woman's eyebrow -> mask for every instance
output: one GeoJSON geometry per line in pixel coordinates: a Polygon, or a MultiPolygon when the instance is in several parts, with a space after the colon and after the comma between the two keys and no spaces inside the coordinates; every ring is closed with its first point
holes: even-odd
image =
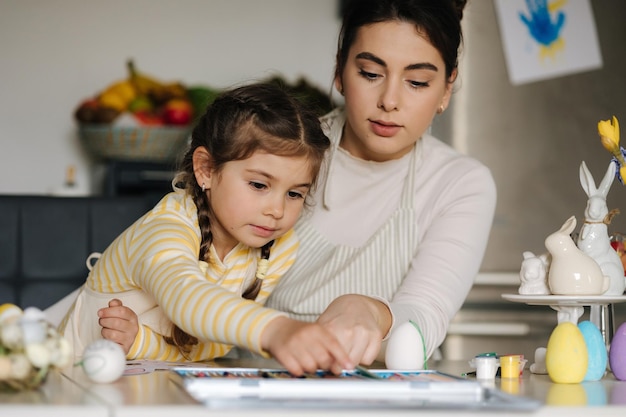
{"type": "MultiPolygon", "coordinates": [[[[371,61],[375,63],[384,67],[388,67],[387,66],[386,62],[377,56],[371,53],[367,52],[362,52],[356,55],[356,59],[363,59],[371,61]]],[[[419,70],[424,69],[431,70],[436,72],[438,71],[438,67],[431,63],[427,62],[418,63],[407,65],[404,70],[419,70]]]]}
{"type": "Polygon", "coordinates": [[[356,55],[357,60],[358,59],[364,59],[372,61],[377,64],[386,67],[386,62],[377,56],[371,53],[367,52],[362,52],[356,55]]]}
{"type": "Polygon", "coordinates": [[[405,70],[420,70],[424,69],[429,70],[436,72],[438,71],[438,67],[431,63],[427,62],[425,62],[421,63],[411,64],[405,67],[405,70]]]}

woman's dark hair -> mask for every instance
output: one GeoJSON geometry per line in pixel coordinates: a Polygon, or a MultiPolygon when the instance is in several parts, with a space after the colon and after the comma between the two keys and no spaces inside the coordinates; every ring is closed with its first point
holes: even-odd
{"type": "MultiPolygon", "coordinates": [[[[276,155],[305,157],[308,162],[314,186],[326,152],[330,145],[330,141],[323,132],[317,115],[307,108],[280,86],[273,83],[257,83],[243,86],[223,92],[209,105],[204,115],[200,117],[192,133],[190,146],[183,158],[180,171],[177,175],[175,181],[177,187],[183,188],[192,196],[197,207],[199,225],[202,239],[198,258],[209,263],[209,250],[212,240],[210,221],[211,206],[208,198],[201,185],[197,183],[194,172],[193,159],[194,151],[199,147],[205,147],[211,156],[211,168],[218,174],[227,162],[250,158],[257,150],[276,155]]],[[[189,345],[197,344],[198,340],[175,326],[171,338],[165,338],[171,344],[178,346],[183,354],[190,352],[189,345]]]]}
{"type": "Polygon", "coordinates": [[[339,36],[336,58],[335,77],[341,79],[348,56],[350,48],[354,42],[359,29],[366,25],[394,20],[413,24],[420,32],[424,34],[441,55],[445,64],[446,78],[448,80],[458,65],[458,54],[462,41],[461,21],[467,0],[349,0],[345,6],[342,26],[339,36]]]}

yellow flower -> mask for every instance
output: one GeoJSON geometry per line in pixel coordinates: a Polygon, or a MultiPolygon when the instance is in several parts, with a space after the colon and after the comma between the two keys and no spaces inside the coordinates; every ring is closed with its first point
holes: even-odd
{"type": "Polygon", "coordinates": [[[598,122],[598,132],[601,140],[603,147],[614,155],[620,152],[619,145],[620,138],[619,137],[619,124],[617,119],[614,115],[611,120],[602,121],[598,122]]]}

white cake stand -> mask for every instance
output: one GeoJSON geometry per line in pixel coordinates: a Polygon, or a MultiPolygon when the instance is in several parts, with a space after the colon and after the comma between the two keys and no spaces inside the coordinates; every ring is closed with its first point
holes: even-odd
{"type": "Polygon", "coordinates": [[[568,321],[577,324],[584,311],[584,307],[590,306],[590,321],[596,325],[600,331],[606,346],[609,347],[614,331],[614,315],[613,304],[626,302],[626,295],[614,296],[606,296],[602,295],[592,296],[572,296],[550,295],[502,294],[502,298],[509,301],[528,304],[529,305],[540,305],[549,306],[557,311],[557,315],[558,323],[568,321]]]}

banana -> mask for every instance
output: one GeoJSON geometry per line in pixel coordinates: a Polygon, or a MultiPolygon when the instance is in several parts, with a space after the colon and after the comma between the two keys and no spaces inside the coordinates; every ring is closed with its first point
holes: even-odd
{"type": "Polygon", "coordinates": [[[157,107],[174,98],[186,98],[186,89],[184,85],[178,82],[168,83],[164,83],[154,78],[140,72],[136,68],[132,59],[127,61],[127,66],[129,74],[129,79],[139,96],[143,96],[149,98],[157,107]]]}
{"type": "Polygon", "coordinates": [[[126,110],[130,102],[134,100],[137,96],[136,90],[132,83],[128,80],[120,80],[107,87],[98,97],[98,102],[101,107],[109,107],[121,112],[126,110]]]}

